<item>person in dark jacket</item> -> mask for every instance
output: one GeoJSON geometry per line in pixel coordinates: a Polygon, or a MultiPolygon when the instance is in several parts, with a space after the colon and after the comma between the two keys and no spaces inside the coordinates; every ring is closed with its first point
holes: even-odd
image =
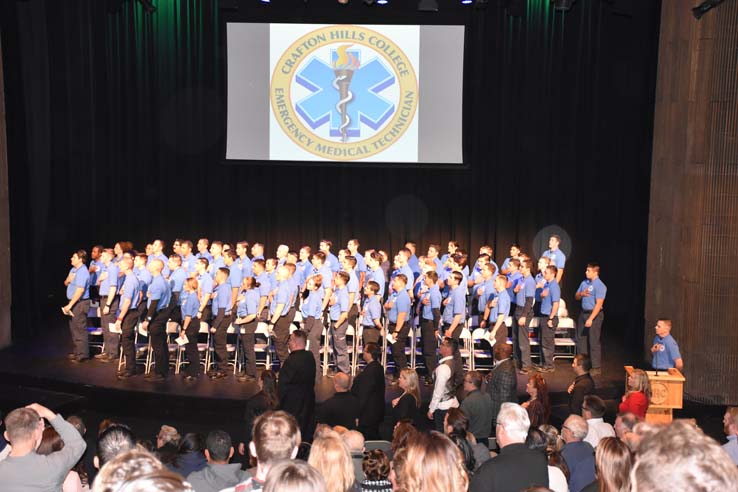
{"type": "Polygon", "coordinates": [[[492,401],[492,428],[495,429],[496,418],[502,404],[506,402],[517,402],[517,377],[515,365],[512,356],[512,346],[507,344],[496,344],[493,351],[495,360],[495,365],[488,377],[488,392],[492,401]]]}
{"type": "Polygon", "coordinates": [[[239,443],[238,450],[240,455],[246,454],[246,447],[251,440],[252,436],[252,428],[256,417],[269,410],[276,410],[279,406],[279,396],[277,388],[277,379],[275,373],[269,369],[262,371],[257,380],[260,391],[247,400],[244,416],[245,426],[245,437],[243,441],[239,443]]]}
{"type": "Polygon", "coordinates": [[[167,465],[169,469],[185,478],[191,473],[202,469],[207,465],[207,461],[203,452],[204,448],[203,440],[201,435],[196,433],[187,433],[180,441],[178,451],[171,464],[167,465]]]}
{"type": "Polygon", "coordinates": [[[344,373],[336,373],[333,380],[335,391],[335,395],[321,404],[317,411],[316,423],[321,423],[326,424],[332,427],[339,425],[351,430],[357,429],[360,412],[360,403],[358,397],[354,395],[349,391],[350,387],[350,377],[344,373]]]}
{"type": "Polygon", "coordinates": [[[316,373],[315,361],[312,353],[306,350],[307,336],[303,330],[297,330],[290,335],[288,345],[290,353],[279,373],[279,392],[280,408],[294,416],[297,421],[304,439],[309,440],[312,435],[312,423],[315,407],[315,392],[314,388],[316,373]]]}
{"type": "Polygon", "coordinates": [[[381,350],[376,343],[367,343],[364,348],[363,359],[367,364],[363,372],[356,376],[353,383],[351,392],[359,398],[360,412],[358,430],[364,435],[367,440],[379,439],[379,424],[383,421],[385,404],[384,398],[385,390],[385,384],[384,369],[380,363],[381,350]]]}
{"type": "Polygon", "coordinates": [[[569,400],[569,414],[580,415],[585,396],[595,393],[595,384],[590,372],[592,366],[588,355],[584,354],[577,354],[572,361],[572,367],[576,376],[575,380],[568,386],[569,400]]]}

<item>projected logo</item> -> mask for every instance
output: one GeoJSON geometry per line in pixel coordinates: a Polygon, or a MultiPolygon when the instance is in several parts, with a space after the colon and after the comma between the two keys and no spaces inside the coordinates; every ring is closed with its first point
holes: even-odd
{"type": "Polygon", "coordinates": [[[361,26],[330,26],[313,31],[300,38],[287,49],[278,60],[272,76],[270,94],[272,110],[280,127],[291,140],[303,149],[322,158],[333,160],[357,160],[381,153],[399,141],[415,118],[418,105],[418,84],[413,65],[396,43],[384,35],[361,26]]]}

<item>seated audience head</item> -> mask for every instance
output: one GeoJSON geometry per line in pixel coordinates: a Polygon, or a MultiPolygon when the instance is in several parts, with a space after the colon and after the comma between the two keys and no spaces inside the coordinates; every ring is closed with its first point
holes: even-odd
{"type": "Polygon", "coordinates": [[[291,333],[289,337],[289,350],[292,352],[299,350],[304,350],[307,345],[307,335],[305,331],[298,329],[291,333]]]}
{"type": "Polygon", "coordinates": [[[350,452],[355,453],[363,453],[365,444],[365,439],[363,435],[359,432],[355,430],[349,430],[341,435],[342,438],[349,448],[350,452]]]}
{"type": "Polygon", "coordinates": [[[301,440],[300,430],[294,417],[285,411],[268,411],[256,418],[253,425],[252,441],[249,445],[251,455],[257,459],[260,468],[265,471],[279,460],[294,459],[297,453],[301,440]]]}
{"type": "Polygon", "coordinates": [[[465,413],[460,408],[450,408],[444,418],[444,426],[445,432],[458,448],[462,455],[463,462],[467,472],[473,472],[475,468],[476,462],[471,445],[467,439],[467,435],[469,420],[465,413]]]}
{"type": "Polygon", "coordinates": [[[566,443],[582,441],[586,436],[588,432],[588,426],[587,422],[583,417],[571,414],[566,420],[562,428],[562,437],[566,443]]]}
{"type": "Polygon", "coordinates": [[[169,470],[152,454],[140,448],[136,448],[120,454],[102,467],[93,484],[92,492],[194,492],[190,484],[179,475],[169,470]]]}
{"type": "Polygon", "coordinates": [[[626,434],[633,432],[636,425],[643,421],[640,417],[630,412],[626,412],[628,413],[618,414],[615,420],[614,429],[618,438],[623,439],[625,438],[626,434]]]}
{"type": "Polygon", "coordinates": [[[597,479],[600,487],[599,490],[605,492],[628,492],[630,489],[630,474],[633,463],[633,456],[628,446],[616,437],[604,437],[598,443],[595,454],[595,466],[597,479]]]}
{"type": "MultiPolygon", "coordinates": [[[[738,469],[719,444],[690,422],[679,420],[665,426],[651,426],[646,429],[638,447],[637,456],[630,475],[632,492],[670,492],[678,490],[682,492],[721,492],[735,489],[738,478],[738,469]]],[[[640,430],[645,424],[641,424],[635,429],[640,430]]]]}
{"type": "Polygon", "coordinates": [[[513,349],[512,345],[506,344],[495,344],[493,349],[494,359],[499,362],[511,358],[513,349]]]}
{"type": "Polygon", "coordinates": [[[178,432],[176,428],[166,425],[162,425],[159,432],[157,436],[157,442],[156,444],[157,448],[161,448],[168,444],[175,446],[179,446],[179,441],[181,437],[178,432]]]}
{"type": "Polygon", "coordinates": [[[738,407],[727,407],[723,418],[724,430],[726,436],[738,435],[738,407]]]}
{"type": "Polygon", "coordinates": [[[447,436],[438,432],[433,431],[429,433],[418,433],[409,441],[405,451],[406,455],[402,468],[395,470],[398,489],[407,492],[466,492],[469,484],[469,479],[460,450],[447,436]]]}
{"type": "Polygon", "coordinates": [[[481,390],[483,379],[482,375],[477,371],[470,371],[465,374],[464,380],[464,389],[467,394],[477,390],[481,390]]]}
{"type": "Polygon", "coordinates": [[[31,408],[24,407],[13,410],[9,413],[5,419],[5,428],[4,437],[14,448],[19,449],[29,447],[29,452],[38,448],[43,437],[44,427],[44,421],[35,410],[31,408]]]}
{"type": "Polygon", "coordinates": [[[131,450],[136,447],[136,439],[130,428],[124,425],[113,423],[107,427],[98,435],[97,444],[97,453],[93,460],[94,466],[99,469],[114,458],[120,454],[131,450]]]}
{"type": "Polygon", "coordinates": [[[384,481],[389,479],[390,469],[390,461],[386,453],[380,449],[375,449],[365,453],[362,463],[362,470],[367,481],[384,481]]]}
{"type": "Polygon", "coordinates": [[[393,435],[391,445],[391,449],[393,456],[401,449],[405,448],[410,438],[414,436],[418,432],[410,420],[402,420],[396,424],[393,431],[393,435]]]}
{"type": "Polygon", "coordinates": [[[582,406],[582,416],[587,420],[601,418],[603,417],[606,411],[606,404],[601,398],[595,395],[585,395],[582,406]]]}
{"type": "Polygon", "coordinates": [[[333,378],[334,384],[334,388],[337,393],[345,392],[349,391],[350,387],[350,378],[348,374],[337,372],[333,378]]]}
{"type": "Polygon", "coordinates": [[[64,443],[57,431],[52,427],[46,427],[43,432],[41,441],[35,452],[40,455],[49,455],[60,450],[64,447],[64,443]]]}
{"type": "Polygon", "coordinates": [[[313,441],[309,458],[308,463],[319,471],[323,477],[326,483],[326,490],[329,492],[347,492],[352,489],[355,482],[355,475],[350,451],[348,447],[341,437],[334,433],[325,433],[313,441]]]}
{"type": "Polygon", "coordinates": [[[520,443],[525,443],[530,425],[530,421],[527,411],[519,405],[511,402],[506,402],[502,404],[496,420],[496,434],[498,443],[501,449],[509,444],[520,443]]]}
{"type": "Polygon", "coordinates": [[[280,462],[271,469],[264,486],[264,492],[326,492],[327,490],[325,481],[317,469],[304,462],[287,460],[280,462]]]}
{"type": "Polygon", "coordinates": [[[647,374],[644,370],[640,369],[634,369],[632,373],[628,376],[627,380],[628,390],[632,391],[643,392],[650,400],[651,392],[650,382],[647,374]]]}
{"type": "MultiPolygon", "coordinates": [[[[75,427],[82,437],[86,434],[87,430],[86,426],[82,418],[76,415],[71,415],[65,420],[69,423],[75,427]]],[[[2,420],[0,418],[0,425],[2,424],[2,420]]]]}
{"type": "Polygon", "coordinates": [[[381,349],[377,343],[370,343],[365,344],[363,355],[364,361],[368,363],[375,361],[379,361],[381,358],[381,349]]]}
{"type": "Polygon", "coordinates": [[[563,446],[563,441],[557,429],[553,425],[545,424],[538,427],[544,434],[546,438],[547,442],[547,454],[551,455],[550,454],[555,452],[559,452],[563,446]]]}
{"type": "Polygon", "coordinates": [[[587,354],[577,354],[574,358],[572,362],[572,367],[576,375],[582,375],[589,372],[592,369],[591,360],[587,354]]]}
{"type": "Polygon", "coordinates": [[[548,444],[548,440],[546,435],[541,429],[533,428],[528,430],[529,431],[525,441],[525,445],[532,450],[537,450],[543,453],[547,453],[548,444]]]}
{"type": "Polygon", "coordinates": [[[221,430],[216,430],[209,433],[206,439],[206,444],[205,455],[209,463],[224,464],[228,463],[234,452],[230,435],[226,432],[221,430]]]}

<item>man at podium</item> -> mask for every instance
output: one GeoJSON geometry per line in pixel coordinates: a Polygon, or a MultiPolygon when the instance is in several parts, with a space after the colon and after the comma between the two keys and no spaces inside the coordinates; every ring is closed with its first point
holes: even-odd
{"type": "Polygon", "coordinates": [[[683,366],[683,361],[680,354],[678,345],[676,341],[670,334],[673,322],[669,319],[659,319],[655,327],[656,334],[651,348],[652,356],[652,365],[655,370],[660,371],[665,371],[671,368],[675,368],[682,372],[683,366]]]}

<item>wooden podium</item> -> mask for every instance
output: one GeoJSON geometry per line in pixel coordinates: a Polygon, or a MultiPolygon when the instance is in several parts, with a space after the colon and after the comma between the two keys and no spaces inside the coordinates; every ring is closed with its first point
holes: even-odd
{"type": "MultiPolygon", "coordinates": [[[[670,423],[673,418],[673,409],[681,409],[683,406],[683,386],[685,381],[684,377],[678,369],[673,368],[666,371],[646,371],[651,385],[651,397],[648,409],[646,415],[646,422],[653,423],[670,423]]],[[[634,369],[632,366],[625,366],[626,376],[626,392],[627,390],[627,377],[631,374],[634,369]]]]}

